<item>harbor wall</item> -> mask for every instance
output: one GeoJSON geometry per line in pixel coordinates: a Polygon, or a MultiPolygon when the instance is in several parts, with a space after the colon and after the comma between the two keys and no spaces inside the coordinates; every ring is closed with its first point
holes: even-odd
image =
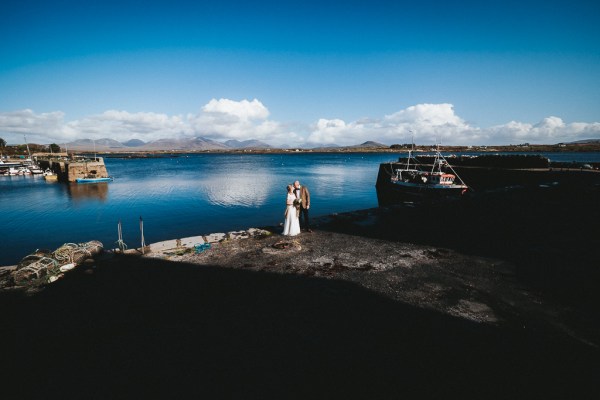
{"type": "MultiPolygon", "coordinates": [[[[510,188],[516,188],[560,185],[561,187],[577,189],[573,193],[581,193],[581,188],[590,187],[600,184],[600,171],[596,170],[578,169],[534,168],[521,169],[509,168],[496,168],[473,166],[454,166],[453,170],[470,189],[469,193],[473,194],[501,190],[510,190],[510,188]]],[[[379,206],[394,204],[405,199],[400,197],[390,181],[393,170],[406,168],[406,164],[397,162],[380,164],[376,185],[379,206]]],[[[432,166],[423,165],[425,171],[432,166]]],[[[453,171],[445,170],[451,173],[453,171]]]]}
{"type": "Polygon", "coordinates": [[[69,161],[59,160],[47,160],[41,159],[37,161],[43,170],[49,169],[58,175],[58,180],[66,182],[74,182],[79,178],[105,178],[109,177],[103,158],[99,157],[94,160],[69,161]]]}

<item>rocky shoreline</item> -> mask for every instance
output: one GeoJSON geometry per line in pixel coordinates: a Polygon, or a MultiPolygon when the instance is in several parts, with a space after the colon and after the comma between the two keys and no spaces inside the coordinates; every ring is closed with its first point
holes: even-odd
{"type": "MultiPolygon", "coordinates": [[[[592,221],[597,216],[595,192],[575,200],[556,190],[539,193],[512,193],[470,203],[371,209],[316,218],[314,231],[291,238],[282,236],[280,226],[168,241],[122,254],[110,252],[90,260],[31,297],[18,290],[0,291],[5,326],[2,340],[14,343],[5,355],[35,378],[39,385],[20,386],[21,394],[34,393],[69,369],[76,379],[70,388],[103,397],[116,392],[134,394],[225,394],[238,397],[386,397],[410,394],[428,398],[460,393],[469,397],[569,397],[592,393],[599,388],[595,373],[600,365],[600,322],[593,306],[597,272],[592,267],[596,256],[584,250],[596,244],[598,239],[585,221],[571,217],[575,201],[592,221]],[[545,203],[521,203],[519,196],[535,201],[541,195],[545,203]],[[564,259],[575,259],[578,264],[562,265],[564,259]],[[511,208],[508,199],[517,200],[519,208],[511,208]],[[555,236],[566,227],[570,235],[555,236]],[[552,219],[541,219],[552,209],[552,219]]],[[[26,381],[25,375],[11,374],[14,383],[26,381]]]]}

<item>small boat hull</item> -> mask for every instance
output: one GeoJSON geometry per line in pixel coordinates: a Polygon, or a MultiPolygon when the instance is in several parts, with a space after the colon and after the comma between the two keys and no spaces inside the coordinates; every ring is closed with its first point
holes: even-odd
{"type": "Polygon", "coordinates": [[[111,177],[107,177],[105,178],[77,178],[76,181],[78,183],[95,183],[108,182],[113,180],[113,178],[111,177]]]}

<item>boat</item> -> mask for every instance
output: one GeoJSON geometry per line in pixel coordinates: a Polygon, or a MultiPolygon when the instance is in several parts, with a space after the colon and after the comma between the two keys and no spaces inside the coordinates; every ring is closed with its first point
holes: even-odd
{"type": "Polygon", "coordinates": [[[58,179],[58,175],[48,168],[43,172],[43,176],[46,181],[57,181],[58,179]]]}
{"type": "Polygon", "coordinates": [[[10,167],[8,170],[8,175],[14,176],[21,175],[29,175],[32,173],[31,172],[28,168],[20,166],[21,167],[16,168],[14,167],[10,167]]]}
{"type": "Polygon", "coordinates": [[[43,174],[44,172],[37,164],[33,164],[27,167],[29,168],[30,173],[36,175],[43,174]]]}
{"type": "Polygon", "coordinates": [[[11,166],[7,171],[7,175],[13,176],[18,175],[19,175],[19,169],[11,166]]]}
{"type": "Polygon", "coordinates": [[[433,164],[424,164],[420,162],[413,155],[413,149],[409,150],[407,158],[400,158],[398,162],[388,163],[385,168],[381,168],[377,183],[378,194],[381,203],[394,203],[406,201],[437,200],[452,198],[457,198],[469,191],[469,187],[458,175],[447,160],[437,148],[432,150],[433,156],[427,153],[423,155],[431,160],[433,164]],[[385,202],[381,201],[381,197],[385,197],[385,202]]]}
{"type": "Polygon", "coordinates": [[[104,178],[98,177],[85,177],[81,178],[77,178],[76,181],[78,183],[95,183],[108,182],[113,180],[113,178],[111,177],[102,177],[104,178]]]}

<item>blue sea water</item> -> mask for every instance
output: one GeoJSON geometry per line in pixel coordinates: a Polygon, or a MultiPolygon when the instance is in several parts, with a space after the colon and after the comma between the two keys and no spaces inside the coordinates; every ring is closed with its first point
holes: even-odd
{"type": "Polygon", "coordinates": [[[108,248],[116,247],[118,220],[122,221],[124,241],[131,247],[140,247],[139,217],[143,218],[146,243],[176,238],[278,224],[283,221],[287,185],[297,179],[311,190],[311,216],[377,206],[375,184],[379,163],[395,159],[395,154],[301,154],[200,154],[166,158],[121,159],[104,158],[110,175],[116,177],[112,183],[84,184],[49,183],[39,176],[0,177],[0,226],[3,231],[0,246],[0,266],[13,264],[38,248],[55,249],[64,243],[99,240],[108,248]]]}
{"type": "MultiPolygon", "coordinates": [[[[113,182],[97,184],[49,183],[39,176],[0,177],[0,265],[10,265],[39,248],[54,249],[65,243],[100,240],[107,249],[116,247],[118,220],[122,221],[124,241],[131,247],[140,247],[139,218],[143,218],[146,243],[191,236],[278,224],[282,222],[285,207],[286,185],[297,179],[311,191],[311,216],[316,216],[378,206],[375,185],[380,163],[396,160],[398,155],[391,153],[289,153],[285,154],[197,154],[166,158],[148,158],[132,159],[104,158],[108,171],[115,178],[113,182]]],[[[549,154],[554,161],[600,161],[600,153],[549,154]]]]}

